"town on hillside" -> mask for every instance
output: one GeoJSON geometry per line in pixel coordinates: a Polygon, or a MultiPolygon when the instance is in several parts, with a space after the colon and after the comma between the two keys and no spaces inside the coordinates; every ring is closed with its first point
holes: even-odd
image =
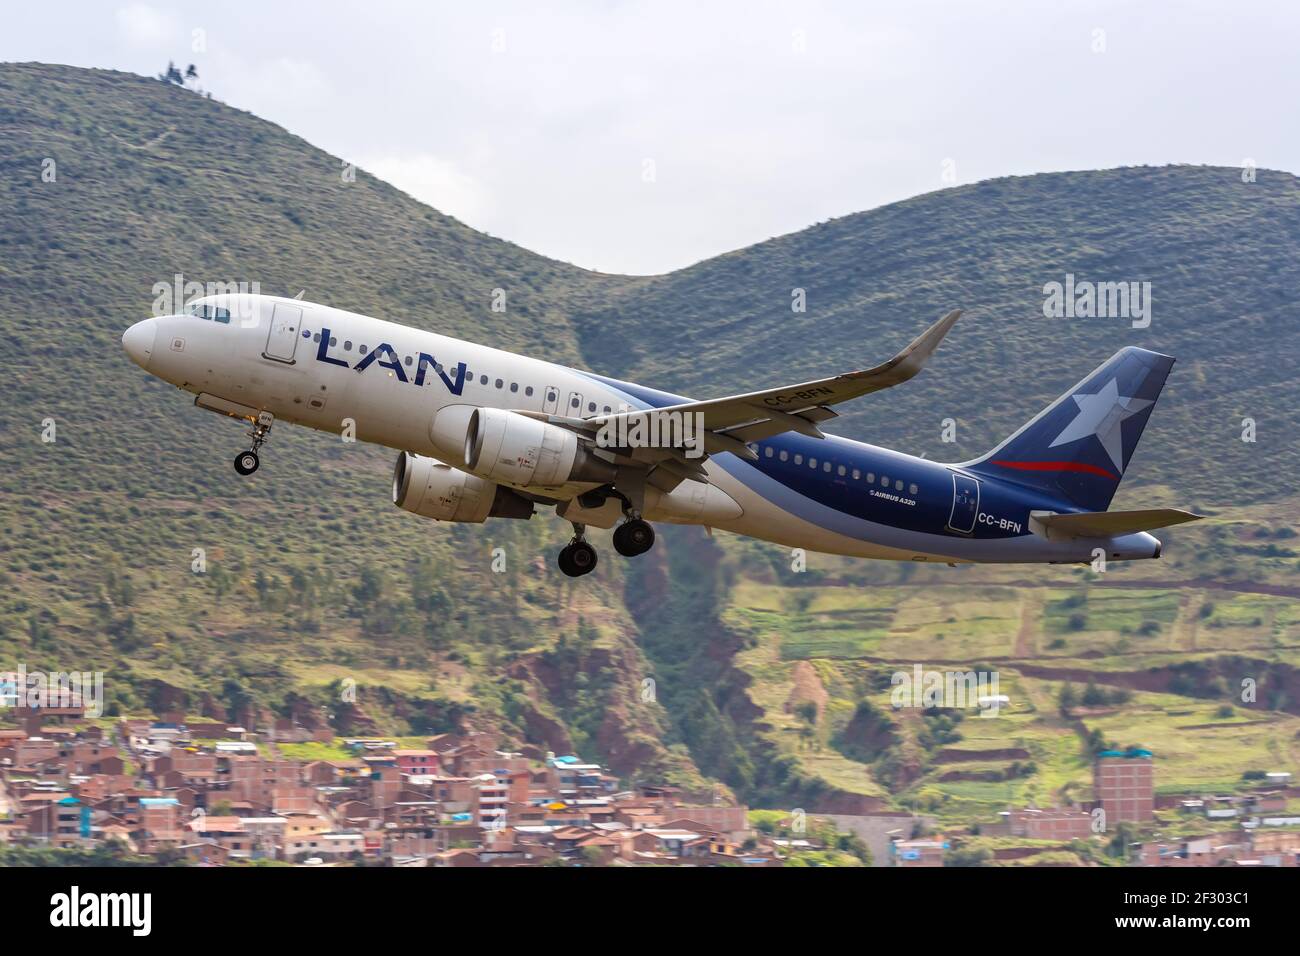
{"type": "Polygon", "coordinates": [[[626,786],[598,764],[528,746],[507,750],[498,734],[473,730],[421,738],[339,737],[331,727],[306,727],[294,719],[245,714],[257,729],[183,714],[91,719],[80,705],[10,709],[11,726],[0,727],[0,854],[51,853],[43,862],[103,862],[110,857],[139,863],[215,865],[250,864],[436,866],[641,865],[735,866],[836,865],[918,866],[989,865],[1295,866],[1300,860],[1300,816],[1289,772],[1262,773],[1253,792],[1232,795],[1172,796],[1156,793],[1156,754],[1144,749],[1102,751],[1095,757],[1093,799],[1061,808],[1013,807],[987,823],[943,828],[933,818],[887,807],[841,807],[842,813],[751,809],[718,798],[700,802],[671,786],[626,786]]]}

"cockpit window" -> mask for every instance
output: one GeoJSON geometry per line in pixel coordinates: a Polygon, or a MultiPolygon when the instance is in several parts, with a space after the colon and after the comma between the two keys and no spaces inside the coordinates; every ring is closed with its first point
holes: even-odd
{"type": "Polygon", "coordinates": [[[188,307],[188,314],[207,320],[215,321],[224,324],[230,324],[230,310],[209,304],[201,304],[195,303],[188,307]]]}

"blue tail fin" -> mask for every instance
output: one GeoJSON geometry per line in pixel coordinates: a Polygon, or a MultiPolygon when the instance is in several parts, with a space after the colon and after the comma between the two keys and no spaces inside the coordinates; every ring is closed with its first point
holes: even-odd
{"type": "Polygon", "coordinates": [[[1107,510],[1175,359],[1133,346],[1121,350],[984,457],[965,465],[969,470],[1004,481],[1011,481],[1045,492],[1055,498],[1088,511],[1098,512],[1107,510]]]}

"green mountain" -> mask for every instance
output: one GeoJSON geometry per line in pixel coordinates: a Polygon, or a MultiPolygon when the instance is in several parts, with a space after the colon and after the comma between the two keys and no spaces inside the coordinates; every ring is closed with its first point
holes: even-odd
{"type": "Polygon", "coordinates": [[[1297,462],[1289,437],[1300,423],[1300,409],[1286,398],[1300,370],[1294,290],[1300,278],[1300,181],[1290,174],[1260,170],[1254,182],[1244,184],[1240,170],[1215,167],[1161,167],[1015,177],[936,192],[868,212],[846,216],[646,281],[592,310],[578,310],[573,319],[587,363],[695,396],[770,382],[798,381],[871,365],[887,357],[943,312],[958,306],[967,312],[916,383],[853,405],[835,425],[846,435],[955,462],[986,451],[1121,347],[1136,345],[1174,355],[1179,360],[1130,476],[1142,481],[1176,478],[1188,497],[1207,506],[1284,495],[1272,477],[1297,462]],[[1152,300],[1150,326],[1139,329],[1123,318],[1044,318],[1044,286],[1071,273],[1079,282],[1149,281],[1152,300]],[[1256,418],[1261,441],[1245,447],[1239,437],[1244,416],[1256,418]],[[950,417],[958,423],[956,446],[941,443],[941,420],[950,417]],[[792,312],[794,289],[804,290],[807,312],[792,312]]]}
{"type": "MultiPolygon", "coordinates": [[[[462,726],[502,728],[511,739],[600,758],[631,779],[673,779],[701,791],[718,779],[755,803],[855,808],[879,800],[980,815],[1007,798],[1049,798],[1078,783],[1083,765],[1050,701],[1062,681],[1148,688],[1103,732],[1137,743],[1182,703],[1236,683],[1235,659],[1266,667],[1288,688],[1298,628],[1291,482],[1296,475],[1298,320],[1289,305],[1299,272],[1300,192],[1291,174],[1209,167],[1138,168],[1005,179],[942,191],[822,224],[655,278],[595,275],[479,233],[359,171],[347,182],[341,160],[254,116],[155,80],[118,73],[22,63],[0,66],[0,320],[12,357],[0,424],[6,466],[0,474],[0,663],[103,672],[117,712],[162,706],[231,717],[251,707],[410,736],[462,726]],[[989,447],[1117,349],[1136,343],[1180,358],[1116,506],[1181,504],[1210,512],[1215,520],[1173,534],[1167,561],[1089,577],[1074,569],[923,569],[814,557],[799,575],[780,548],[671,528],[648,557],[624,563],[607,546],[598,573],[573,583],[552,567],[568,526],[550,517],[465,528],[423,522],[388,503],[392,453],[298,430],[275,431],[254,479],[238,480],[228,462],[243,441],[237,424],[189,407],[188,397],[140,373],[121,352],[119,337],[177,272],[192,280],[257,282],[265,293],[291,294],[703,397],[875,364],[949,307],[968,311],[923,376],[860,403],[837,423],[839,433],[955,461],[989,447]],[[963,732],[878,714],[881,667],[910,660],[998,661],[1034,713],[986,752],[1027,749],[1039,770],[1002,780],[943,776],[1006,770],[935,764],[938,742],[963,732]],[[1150,281],[1153,321],[1143,330],[1120,318],[1045,319],[1043,286],[1070,273],[1080,281],[1150,281]],[[940,441],[945,418],[957,421],[957,442],[940,441]],[[1242,442],[1243,418],[1254,419],[1259,440],[1242,442]],[[494,289],[506,291],[507,311],[492,311],[494,289]]],[[[1252,738],[1215,766],[1213,781],[1235,779],[1259,753],[1292,763],[1290,745],[1252,738]]],[[[1260,698],[1282,736],[1300,705],[1300,681],[1291,696],[1260,698]]]]}

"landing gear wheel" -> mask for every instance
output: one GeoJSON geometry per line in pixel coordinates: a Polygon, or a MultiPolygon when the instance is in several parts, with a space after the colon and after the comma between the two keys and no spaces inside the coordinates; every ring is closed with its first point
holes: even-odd
{"type": "Polygon", "coordinates": [[[616,550],[619,554],[628,557],[640,555],[650,550],[655,541],[655,533],[651,525],[642,519],[633,519],[625,522],[615,529],[613,536],[613,543],[616,550]]]}
{"type": "Polygon", "coordinates": [[[580,576],[593,571],[598,561],[596,549],[585,540],[576,542],[570,545],[569,563],[575,570],[575,576],[580,576]]]}
{"type": "Polygon", "coordinates": [[[234,468],[240,475],[245,476],[251,475],[259,468],[260,461],[256,451],[250,450],[239,453],[234,460],[234,468]]]}
{"type": "Polygon", "coordinates": [[[562,549],[558,557],[558,564],[563,573],[570,577],[578,577],[589,573],[595,568],[597,561],[597,554],[594,548],[585,541],[575,541],[562,549]]]}
{"type": "Polygon", "coordinates": [[[257,452],[265,442],[274,421],[274,416],[269,412],[262,410],[248,432],[248,436],[251,442],[250,448],[236,456],[234,463],[235,470],[242,476],[250,475],[258,469],[260,462],[257,452]]]}

